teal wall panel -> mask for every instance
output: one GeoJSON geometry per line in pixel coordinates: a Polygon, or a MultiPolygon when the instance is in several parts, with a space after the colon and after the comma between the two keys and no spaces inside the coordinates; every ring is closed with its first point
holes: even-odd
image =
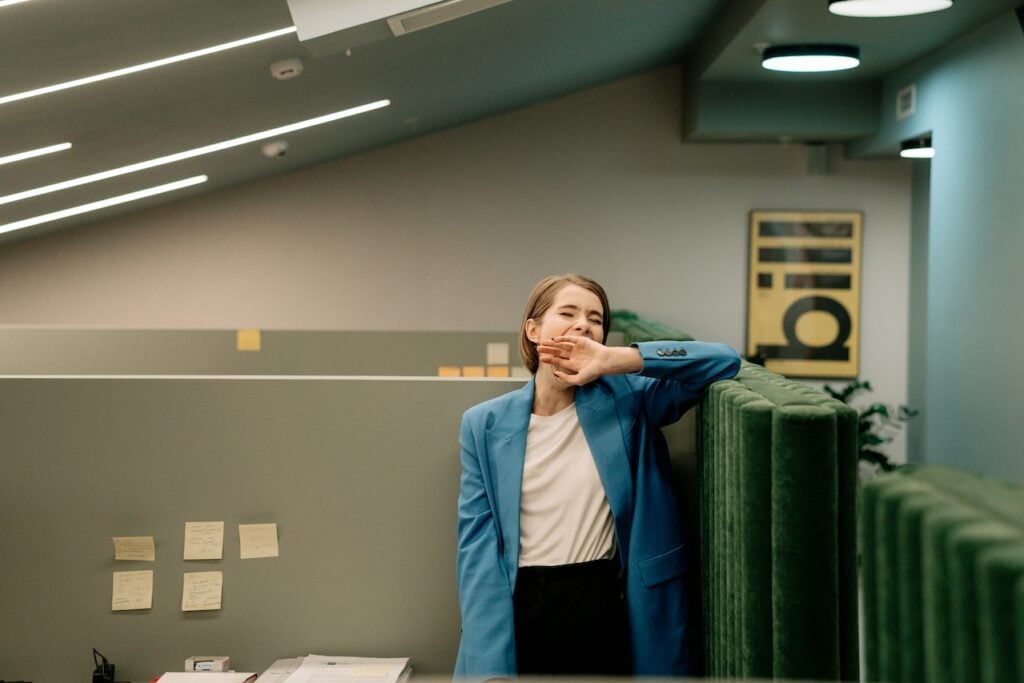
{"type": "MultiPolygon", "coordinates": [[[[1024,307],[1019,304],[1024,279],[1019,265],[1024,248],[1024,198],[1020,177],[1024,144],[1024,35],[1014,13],[1009,11],[933,55],[887,78],[883,87],[880,135],[850,149],[856,153],[894,153],[900,140],[931,131],[936,149],[928,194],[927,288],[913,287],[911,309],[926,312],[927,361],[924,370],[911,371],[910,393],[925,415],[922,424],[915,426],[914,443],[925,461],[963,465],[990,475],[1018,479],[1024,477],[1024,460],[1018,456],[1019,406],[1024,398],[1024,365],[1014,345],[1024,336],[1024,307]],[[895,92],[913,82],[917,87],[917,112],[901,122],[894,115],[895,92]],[[999,387],[999,401],[992,393],[999,387]]],[[[921,331],[912,329],[913,338],[922,339],[921,331]]],[[[911,355],[923,351],[912,343],[911,355]]]]}

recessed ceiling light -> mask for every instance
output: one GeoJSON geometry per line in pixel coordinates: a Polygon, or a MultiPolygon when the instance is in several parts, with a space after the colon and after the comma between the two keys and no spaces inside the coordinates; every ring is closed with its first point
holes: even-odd
{"type": "Polygon", "coordinates": [[[297,29],[293,26],[194,51],[115,70],[31,90],[0,97],[0,105],[29,98],[78,87],[101,81],[123,76],[180,62],[189,60],[294,33],[297,29]]]}
{"type": "Polygon", "coordinates": [[[932,144],[932,137],[928,135],[904,141],[901,144],[900,156],[904,158],[917,159],[932,159],[935,155],[935,151],[932,144]]]}
{"type": "Polygon", "coordinates": [[[168,192],[208,181],[207,175],[200,175],[173,182],[125,194],[34,217],[0,225],[0,234],[7,233],[68,217],[82,214],[168,192]]]}
{"type": "Polygon", "coordinates": [[[273,137],[282,136],[288,133],[328,123],[384,107],[390,105],[390,100],[384,99],[272,129],[195,148],[181,152],[95,173],[0,197],[0,205],[11,203],[38,196],[107,179],[212,153],[273,137]]]}
{"type": "Polygon", "coordinates": [[[829,0],[828,8],[831,13],[843,16],[854,17],[886,17],[903,16],[927,13],[946,9],[952,6],[954,0],[829,0]]]}
{"type": "Polygon", "coordinates": [[[767,47],[762,54],[762,66],[770,70],[792,72],[825,72],[851,69],[859,65],[859,49],[855,46],[835,44],[801,44],[799,45],[775,45],[767,47]]]}
{"type": "Polygon", "coordinates": [[[47,154],[70,149],[73,145],[69,142],[65,142],[57,144],[35,149],[0,157],[0,165],[11,163],[47,154]]]}

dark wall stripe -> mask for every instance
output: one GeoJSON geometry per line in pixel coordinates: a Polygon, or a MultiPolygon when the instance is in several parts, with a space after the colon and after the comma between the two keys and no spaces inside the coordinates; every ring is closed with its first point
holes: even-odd
{"type": "Polygon", "coordinates": [[[851,249],[827,248],[759,248],[759,262],[792,262],[797,263],[801,262],[822,263],[852,263],[852,253],[851,249]]]}
{"type": "Polygon", "coordinates": [[[821,274],[786,274],[785,281],[785,288],[790,289],[834,289],[849,290],[851,287],[851,276],[847,275],[821,274]]]}
{"type": "Polygon", "coordinates": [[[853,231],[853,223],[817,222],[777,222],[769,221],[759,223],[759,235],[765,237],[852,237],[853,231]]]}

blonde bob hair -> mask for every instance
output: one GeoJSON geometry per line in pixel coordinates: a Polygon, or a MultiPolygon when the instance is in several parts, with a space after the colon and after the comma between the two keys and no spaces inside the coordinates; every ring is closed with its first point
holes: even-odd
{"type": "Polygon", "coordinates": [[[576,273],[565,274],[545,277],[536,284],[528,298],[520,328],[519,351],[523,364],[532,374],[536,374],[539,364],[539,359],[535,344],[527,337],[526,328],[528,320],[541,318],[552,305],[558,292],[567,285],[576,285],[595,294],[601,302],[604,339],[607,339],[610,325],[610,311],[607,296],[603,288],[596,281],[576,273]]]}

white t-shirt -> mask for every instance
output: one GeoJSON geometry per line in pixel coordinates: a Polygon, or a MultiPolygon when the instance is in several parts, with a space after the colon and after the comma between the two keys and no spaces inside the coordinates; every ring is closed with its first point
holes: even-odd
{"type": "Polygon", "coordinates": [[[531,415],[527,438],[520,507],[520,543],[519,566],[548,566],[569,564],[609,558],[614,554],[614,520],[597,468],[578,419],[574,403],[552,416],[531,415]]]}

